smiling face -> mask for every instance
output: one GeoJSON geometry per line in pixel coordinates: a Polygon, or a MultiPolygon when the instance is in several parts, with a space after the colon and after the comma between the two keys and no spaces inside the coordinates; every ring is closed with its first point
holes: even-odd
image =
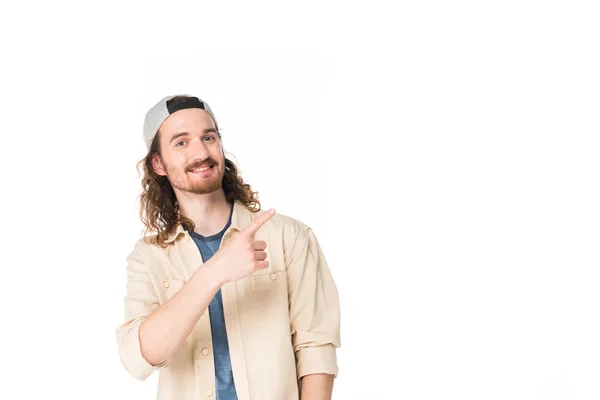
{"type": "Polygon", "coordinates": [[[163,123],[159,129],[160,153],[153,156],[152,163],[154,170],[158,175],[167,176],[175,192],[182,191],[198,194],[206,194],[221,189],[223,177],[225,172],[225,162],[222,145],[214,123],[209,113],[204,110],[196,108],[190,108],[177,111],[169,116],[163,123]]]}

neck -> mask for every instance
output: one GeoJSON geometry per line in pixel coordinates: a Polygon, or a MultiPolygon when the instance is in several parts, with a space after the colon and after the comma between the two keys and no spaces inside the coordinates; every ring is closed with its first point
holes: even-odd
{"type": "Polygon", "coordinates": [[[206,194],[197,194],[186,192],[180,192],[176,194],[179,206],[179,211],[182,215],[191,219],[195,223],[194,231],[199,234],[205,236],[210,236],[216,234],[222,230],[228,221],[232,205],[227,202],[223,189],[222,188],[214,192],[206,194]]]}

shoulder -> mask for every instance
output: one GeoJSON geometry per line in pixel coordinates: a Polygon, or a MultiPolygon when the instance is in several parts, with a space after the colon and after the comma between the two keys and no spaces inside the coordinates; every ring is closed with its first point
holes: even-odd
{"type": "MultiPolygon", "coordinates": [[[[278,232],[285,234],[302,234],[310,228],[306,223],[298,219],[288,215],[279,213],[277,213],[267,221],[263,227],[267,227],[268,229],[272,229],[278,232]]],[[[254,214],[256,215],[253,217],[255,218],[267,211],[268,210],[262,210],[254,214]]]]}
{"type": "MultiPolygon", "coordinates": [[[[285,214],[277,213],[267,221],[259,231],[265,234],[265,239],[272,243],[282,247],[285,253],[296,247],[298,243],[302,243],[311,229],[310,225],[299,219],[285,214]]],[[[254,218],[267,211],[268,210],[260,211],[255,214],[254,218]]]]}
{"type": "Polygon", "coordinates": [[[127,257],[130,258],[141,260],[141,261],[156,254],[157,252],[161,253],[165,251],[165,248],[160,247],[157,243],[157,237],[156,233],[151,235],[143,236],[136,241],[131,251],[127,257]]]}

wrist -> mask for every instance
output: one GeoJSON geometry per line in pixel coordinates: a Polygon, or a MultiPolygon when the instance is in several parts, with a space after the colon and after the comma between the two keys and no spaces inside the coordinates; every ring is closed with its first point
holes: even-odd
{"type": "Polygon", "coordinates": [[[209,261],[201,266],[197,273],[202,274],[202,281],[209,285],[211,289],[217,291],[228,281],[223,273],[223,269],[218,267],[218,265],[215,265],[209,261]]]}

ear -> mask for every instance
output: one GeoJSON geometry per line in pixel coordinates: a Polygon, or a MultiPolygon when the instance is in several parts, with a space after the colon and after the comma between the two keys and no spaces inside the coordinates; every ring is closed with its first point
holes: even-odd
{"type": "Polygon", "coordinates": [[[152,157],[152,165],[155,173],[162,176],[167,176],[166,171],[163,165],[160,156],[161,155],[155,154],[152,157]]]}

